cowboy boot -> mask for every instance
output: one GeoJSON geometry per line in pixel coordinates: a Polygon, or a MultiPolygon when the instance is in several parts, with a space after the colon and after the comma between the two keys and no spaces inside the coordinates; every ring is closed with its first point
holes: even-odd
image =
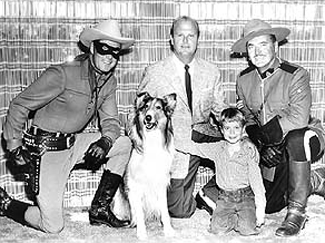
{"type": "Polygon", "coordinates": [[[296,235],[303,229],[306,222],[307,218],[305,211],[307,200],[311,190],[310,175],[310,162],[306,161],[289,161],[289,167],[288,190],[288,203],[287,214],[284,221],[278,229],[277,229],[275,234],[278,236],[292,236],[296,235]]]}
{"type": "Polygon", "coordinates": [[[325,167],[315,168],[311,173],[311,194],[315,194],[321,196],[325,198],[325,167]]]}
{"type": "Polygon", "coordinates": [[[110,208],[110,205],[117,190],[119,186],[122,181],[122,177],[116,174],[110,173],[110,170],[105,170],[102,175],[98,188],[92,201],[90,210],[89,211],[89,220],[91,225],[99,225],[104,224],[110,227],[115,227],[115,228],[127,226],[131,223],[127,219],[126,221],[120,220],[114,215],[110,208]]]}
{"type": "Polygon", "coordinates": [[[26,225],[27,225],[27,222],[26,222],[24,217],[25,213],[30,205],[31,204],[29,204],[12,199],[2,187],[0,187],[0,216],[6,216],[21,224],[26,225]]]}

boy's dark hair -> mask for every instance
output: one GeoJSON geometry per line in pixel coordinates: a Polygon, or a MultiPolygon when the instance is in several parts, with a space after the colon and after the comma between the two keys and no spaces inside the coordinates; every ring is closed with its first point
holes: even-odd
{"type": "Polygon", "coordinates": [[[230,122],[234,121],[239,122],[243,127],[246,123],[246,120],[244,115],[243,112],[238,109],[234,107],[229,107],[231,108],[227,108],[222,111],[220,116],[219,123],[219,124],[222,128],[225,122],[230,122]]]}

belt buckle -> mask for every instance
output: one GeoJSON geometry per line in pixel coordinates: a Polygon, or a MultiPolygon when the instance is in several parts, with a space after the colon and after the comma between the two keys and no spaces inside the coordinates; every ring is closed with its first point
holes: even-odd
{"type": "Polygon", "coordinates": [[[66,140],[66,145],[68,149],[74,144],[74,139],[73,141],[74,135],[70,135],[72,136],[68,136],[66,140]]]}
{"type": "Polygon", "coordinates": [[[71,143],[70,142],[70,138],[72,137],[69,137],[71,136],[67,137],[66,141],[66,145],[69,150],[71,143]]]}

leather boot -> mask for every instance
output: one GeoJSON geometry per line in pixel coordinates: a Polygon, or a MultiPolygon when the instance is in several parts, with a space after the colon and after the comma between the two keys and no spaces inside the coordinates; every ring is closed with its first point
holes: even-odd
{"type": "Polygon", "coordinates": [[[310,175],[310,162],[306,161],[289,161],[289,168],[288,191],[288,205],[287,214],[284,221],[281,226],[277,229],[275,234],[278,236],[293,236],[298,234],[304,227],[307,217],[305,211],[307,200],[311,190],[310,175]]]}
{"type": "Polygon", "coordinates": [[[321,196],[325,198],[325,167],[321,167],[314,169],[311,173],[311,194],[315,194],[321,196]]]}
{"type": "Polygon", "coordinates": [[[24,217],[25,213],[30,205],[31,204],[29,204],[12,199],[2,187],[0,187],[0,216],[6,216],[21,224],[26,225],[27,225],[27,222],[26,222],[24,217]]]}
{"type": "Polygon", "coordinates": [[[110,170],[105,170],[102,175],[98,188],[92,201],[90,210],[89,211],[89,220],[91,225],[99,225],[104,224],[110,227],[115,227],[115,228],[128,226],[130,223],[128,220],[124,221],[117,218],[110,209],[110,205],[117,190],[119,186],[122,181],[122,177],[116,174],[110,173],[110,170]]]}

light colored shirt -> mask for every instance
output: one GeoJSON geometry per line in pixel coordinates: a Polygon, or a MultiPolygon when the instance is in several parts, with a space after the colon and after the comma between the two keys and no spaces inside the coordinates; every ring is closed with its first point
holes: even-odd
{"type": "MultiPolygon", "coordinates": [[[[185,88],[185,64],[179,60],[175,54],[173,52],[172,57],[174,64],[175,62],[175,67],[177,71],[178,76],[180,77],[183,82],[185,88]]],[[[194,74],[194,68],[195,68],[193,64],[195,60],[195,58],[190,62],[192,63],[187,64],[189,67],[188,71],[192,77],[194,74]]]]}
{"type": "Polygon", "coordinates": [[[213,161],[214,161],[216,169],[216,181],[218,186],[225,191],[231,191],[250,186],[255,196],[256,212],[257,218],[264,217],[266,204],[265,190],[261,173],[259,166],[259,154],[254,144],[247,139],[243,139],[241,142],[241,147],[239,151],[234,153],[231,157],[228,152],[227,145],[227,141],[223,140],[215,143],[195,143],[197,148],[197,156],[208,158],[213,161]]]}

